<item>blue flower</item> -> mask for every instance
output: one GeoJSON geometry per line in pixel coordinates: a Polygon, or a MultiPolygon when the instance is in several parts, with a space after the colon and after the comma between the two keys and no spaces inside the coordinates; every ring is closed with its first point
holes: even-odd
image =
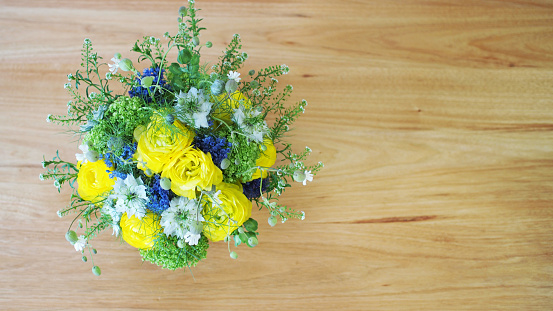
{"type": "Polygon", "coordinates": [[[131,160],[137,148],[137,143],[132,144],[123,146],[121,156],[117,157],[112,152],[101,155],[101,159],[105,162],[106,166],[111,167],[116,169],[109,174],[110,178],[114,178],[118,177],[125,180],[127,174],[116,170],[118,167],[126,164],[125,161],[131,160]]]}
{"type": "Polygon", "coordinates": [[[170,190],[165,190],[161,188],[160,183],[160,179],[159,175],[155,175],[153,180],[151,186],[146,189],[147,193],[150,200],[147,204],[147,209],[155,213],[160,214],[168,208],[169,208],[171,199],[174,197],[170,190]]]}
{"type": "Polygon", "coordinates": [[[199,149],[206,154],[210,153],[214,163],[217,167],[221,168],[221,162],[226,159],[228,154],[231,150],[232,144],[223,137],[209,136],[196,136],[194,139],[194,143],[195,147],[199,149]]]}
{"type": "Polygon", "coordinates": [[[246,197],[250,200],[260,197],[262,192],[266,192],[267,188],[269,184],[269,179],[268,177],[264,179],[263,179],[261,192],[260,189],[261,183],[261,178],[255,179],[249,182],[243,183],[243,192],[246,197]]]}
{"type": "Polygon", "coordinates": [[[133,87],[129,92],[129,97],[139,97],[143,98],[146,103],[152,102],[152,99],[149,94],[148,90],[149,89],[153,95],[157,84],[163,88],[169,88],[169,86],[164,79],[163,75],[165,71],[163,68],[160,75],[160,67],[155,68],[146,68],[140,76],[134,80],[140,84],[141,79],[147,76],[150,76],[154,78],[152,84],[149,88],[145,88],[141,86],[133,87]]]}

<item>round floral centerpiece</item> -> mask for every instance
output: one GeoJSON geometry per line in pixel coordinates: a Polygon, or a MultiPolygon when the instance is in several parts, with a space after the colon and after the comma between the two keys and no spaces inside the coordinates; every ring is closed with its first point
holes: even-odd
{"type": "MultiPolygon", "coordinates": [[[[209,66],[200,62],[200,49],[212,47],[212,42],[200,42],[200,29],[193,0],[179,10],[179,31],[173,36],[166,32],[164,41],[154,37],[145,37],[135,43],[131,50],[139,55],[134,61],[117,52],[108,64],[93,50],[91,40],[85,39],[82,51],[82,68],[69,76],[65,87],[71,95],[66,115],[49,115],[47,121],[69,126],[80,140],[74,162],[62,160],[58,151],[52,160],[43,160],[43,167],[48,170],[39,178],[53,180],[58,192],[66,184],[73,190],[69,206],[58,211],[58,216],[75,215],[65,236],[86,261],[98,252],[91,245],[91,240],[101,232],[110,228],[114,235],[139,250],[142,259],[170,269],[194,266],[206,256],[210,242],[222,241],[229,244],[230,257],[236,259],[238,254],[230,248],[243,244],[254,248],[258,243],[258,222],[251,217],[253,204],[268,211],[267,221],[272,226],[291,218],[304,219],[304,213],[279,204],[277,199],[293,181],[306,184],[322,166],[321,162],[310,166],[303,164],[311,150],[307,147],[299,154],[293,153],[291,144],[283,140],[290,126],[305,109],[306,100],[285,107],[284,101],[292,91],[290,84],[277,92],[277,78],[290,70],[284,65],[267,67],[258,71],[251,70],[244,75],[241,69],[248,55],[240,51],[240,37],[236,34],[216,64],[209,66]],[[126,90],[121,93],[112,92],[112,84],[120,84],[126,90]],[[171,62],[166,58],[170,50],[178,51],[177,58],[171,62]],[[274,122],[268,125],[266,118],[270,115],[274,122]]],[[[100,275],[100,268],[92,262],[93,274],[100,275]]]]}

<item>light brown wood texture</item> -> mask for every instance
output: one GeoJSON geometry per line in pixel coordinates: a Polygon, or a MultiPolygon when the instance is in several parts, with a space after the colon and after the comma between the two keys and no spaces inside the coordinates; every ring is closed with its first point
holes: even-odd
{"type": "Polygon", "coordinates": [[[96,278],[63,236],[71,218],[57,218],[56,211],[68,203],[69,191],[58,193],[51,183],[38,181],[43,156],[52,157],[59,148],[61,157],[70,158],[78,151],[75,138],[63,133],[65,129],[45,122],[47,114],[64,114],[69,97],[63,88],[67,75],[79,68],[82,39],[90,37],[97,52],[108,61],[116,51],[133,58],[130,48],[142,36],[176,32],[177,10],[185,1],[149,1],[63,0],[49,1],[1,0],[0,5],[0,247],[0,310],[485,310],[552,310],[553,302],[553,2],[533,0],[461,1],[328,0],[196,1],[205,26],[201,41],[212,40],[214,47],[204,51],[204,61],[214,62],[235,33],[241,34],[244,49],[250,56],[242,73],[274,64],[287,64],[292,71],[279,82],[295,86],[291,102],[305,98],[310,103],[289,138],[299,152],[306,145],[314,150],[310,162],[324,161],[325,167],[308,186],[296,185],[285,193],[281,202],[307,213],[305,221],[293,220],[270,228],[265,211],[253,211],[261,226],[260,245],[252,249],[238,247],[239,260],[230,260],[226,243],[211,244],[207,259],[189,271],[168,271],[142,261],[136,249],[120,243],[107,231],[93,242],[99,253],[93,258],[103,274],[96,278]]]}

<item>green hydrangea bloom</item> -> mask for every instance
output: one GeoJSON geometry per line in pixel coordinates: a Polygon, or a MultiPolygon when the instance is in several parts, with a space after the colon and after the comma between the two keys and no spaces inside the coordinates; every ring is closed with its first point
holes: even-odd
{"type": "Polygon", "coordinates": [[[178,240],[175,236],[167,237],[161,234],[155,245],[150,249],[139,251],[144,261],[149,261],[163,268],[173,270],[185,267],[194,267],[201,260],[206,258],[207,250],[209,246],[208,239],[202,235],[197,245],[191,246],[187,243],[183,243],[184,248],[180,248],[176,245],[178,240]]]}
{"type": "Polygon", "coordinates": [[[84,139],[90,143],[92,148],[101,154],[106,154],[109,150],[119,156],[124,145],[132,143],[134,130],[137,126],[147,124],[152,113],[150,109],[140,109],[144,107],[143,99],[136,97],[131,98],[127,97],[119,97],[111,104],[105,113],[103,118],[90,130],[84,139]],[[114,138],[121,141],[117,144],[113,144],[114,138]]]}
{"type": "Polygon", "coordinates": [[[248,142],[248,138],[242,135],[234,135],[234,137],[231,136],[227,137],[228,141],[232,143],[232,148],[227,157],[230,162],[229,167],[223,171],[223,180],[228,183],[233,183],[237,181],[246,181],[250,180],[255,170],[250,169],[256,165],[256,161],[259,156],[259,146],[254,143],[248,142]]]}

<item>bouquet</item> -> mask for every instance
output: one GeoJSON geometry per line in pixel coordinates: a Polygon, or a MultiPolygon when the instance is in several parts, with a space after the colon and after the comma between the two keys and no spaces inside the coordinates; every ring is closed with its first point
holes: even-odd
{"type": "Polygon", "coordinates": [[[231,259],[237,259],[237,253],[230,248],[243,244],[254,248],[258,243],[258,222],[251,217],[253,202],[260,209],[267,209],[269,225],[292,218],[304,219],[304,213],[280,204],[278,198],[293,181],[306,185],[323,166],[322,162],[312,165],[303,164],[311,150],[307,147],[301,153],[294,153],[285,138],[292,124],[304,111],[308,103],[304,100],[288,107],[283,104],[292,91],[291,84],[277,92],[277,77],[289,72],[287,65],[271,66],[257,71],[251,70],[245,74],[241,69],[248,55],[241,51],[240,36],[235,34],[216,64],[209,66],[200,62],[200,49],[213,47],[211,41],[201,45],[199,21],[194,1],[190,0],[187,7],[180,7],[177,34],[164,33],[165,41],[151,36],[136,41],[130,52],[139,53],[135,61],[116,53],[109,63],[103,63],[87,38],[83,44],[81,69],[69,75],[65,87],[71,96],[66,115],[48,115],[47,121],[68,126],[77,139],[80,150],[73,161],[62,160],[58,151],[53,159],[42,161],[46,172],[40,175],[40,180],[52,180],[59,192],[64,184],[73,189],[68,206],[58,211],[58,216],[74,215],[65,237],[82,256],[84,263],[91,259],[93,274],[100,275],[101,271],[91,258],[97,252],[90,241],[102,231],[111,229],[114,235],[139,250],[142,259],[171,270],[194,266],[206,256],[210,242],[226,241],[231,259]],[[172,63],[167,59],[170,51],[177,57],[172,63]]]}

